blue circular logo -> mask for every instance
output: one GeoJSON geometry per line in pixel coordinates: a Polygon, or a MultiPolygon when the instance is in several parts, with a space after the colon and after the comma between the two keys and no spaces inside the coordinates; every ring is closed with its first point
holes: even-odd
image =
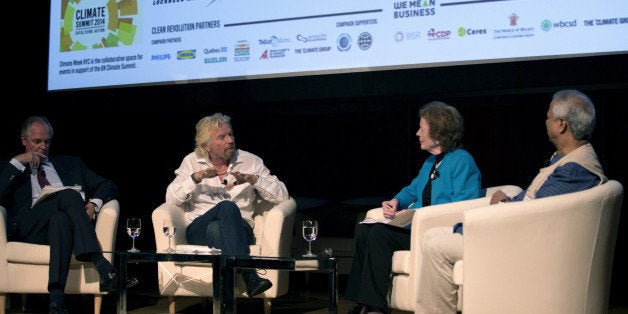
{"type": "Polygon", "coordinates": [[[348,34],[344,33],[338,37],[337,43],[337,47],[339,51],[348,51],[351,47],[351,38],[348,34]]]}

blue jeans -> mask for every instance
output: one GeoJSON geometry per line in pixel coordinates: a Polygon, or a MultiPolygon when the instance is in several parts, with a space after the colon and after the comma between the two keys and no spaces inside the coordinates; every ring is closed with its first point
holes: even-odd
{"type": "Polygon", "coordinates": [[[198,245],[203,245],[220,249],[224,255],[244,256],[248,256],[250,253],[249,245],[254,244],[255,240],[253,230],[249,224],[242,218],[240,210],[234,202],[230,201],[222,201],[214,207],[201,216],[197,217],[187,228],[186,233],[186,238],[189,244],[198,245]]]}

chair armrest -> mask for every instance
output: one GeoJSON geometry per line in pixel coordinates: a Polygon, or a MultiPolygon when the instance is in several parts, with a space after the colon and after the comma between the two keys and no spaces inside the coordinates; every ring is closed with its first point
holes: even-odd
{"type": "Polygon", "coordinates": [[[516,196],[522,189],[514,185],[504,185],[487,188],[487,195],[483,197],[471,200],[461,201],[443,204],[429,206],[421,209],[418,209],[412,220],[412,240],[416,246],[423,232],[431,228],[445,226],[451,226],[464,220],[464,211],[490,205],[491,196],[496,191],[501,190],[509,196],[516,196]]]}
{"type": "Polygon", "coordinates": [[[383,210],[380,206],[379,208],[375,208],[368,210],[366,214],[365,219],[381,220],[385,219],[384,215],[383,214],[383,210]]]}
{"type": "Polygon", "coordinates": [[[501,190],[509,197],[513,197],[520,193],[522,190],[521,188],[515,185],[504,185],[500,186],[496,186],[487,188],[486,193],[486,197],[491,197],[496,191],[501,190]]]}
{"type": "Polygon", "coordinates": [[[163,203],[152,212],[151,218],[153,226],[156,246],[156,251],[161,252],[168,248],[169,243],[168,239],[163,232],[163,223],[166,218],[175,222],[176,230],[176,234],[172,242],[173,247],[179,244],[188,244],[185,235],[187,226],[184,209],[176,205],[168,203],[163,203]]]}
{"type": "Polygon", "coordinates": [[[114,251],[117,232],[120,206],[118,200],[113,199],[103,205],[97,216],[95,228],[99,242],[103,251],[114,251]]]}
{"type": "Polygon", "coordinates": [[[277,204],[269,210],[263,213],[263,219],[256,217],[255,222],[255,228],[256,242],[262,248],[261,255],[266,256],[290,256],[291,244],[297,205],[293,198],[288,199],[277,204]]]}

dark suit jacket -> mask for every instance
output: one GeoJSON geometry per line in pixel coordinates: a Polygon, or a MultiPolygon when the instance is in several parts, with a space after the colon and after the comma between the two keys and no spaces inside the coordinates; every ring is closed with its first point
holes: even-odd
{"type": "MultiPolygon", "coordinates": [[[[30,210],[32,201],[32,190],[30,176],[31,173],[29,167],[23,173],[17,169],[6,160],[0,163],[0,205],[4,206],[8,212],[8,236],[11,240],[16,233],[19,222],[23,219],[28,219],[27,212],[30,210]]],[[[63,184],[67,186],[80,185],[85,193],[86,200],[93,198],[101,199],[105,203],[117,197],[118,189],[117,185],[112,181],[102,177],[87,168],[80,158],[72,156],[57,156],[48,158],[57,172],[63,184]]]]}

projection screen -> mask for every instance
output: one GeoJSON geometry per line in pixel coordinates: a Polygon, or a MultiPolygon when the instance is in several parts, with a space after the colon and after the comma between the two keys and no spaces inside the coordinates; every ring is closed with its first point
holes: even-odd
{"type": "Polygon", "coordinates": [[[529,60],[626,53],[628,49],[628,5],[626,0],[604,0],[598,1],[564,0],[541,1],[523,0],[458,1],[454,0],[341,0],[296,1],[190,0],[51,0],[49,47],[48,91],[60,90],[145,85],[172,84],[342,73],[529,60]]]}

